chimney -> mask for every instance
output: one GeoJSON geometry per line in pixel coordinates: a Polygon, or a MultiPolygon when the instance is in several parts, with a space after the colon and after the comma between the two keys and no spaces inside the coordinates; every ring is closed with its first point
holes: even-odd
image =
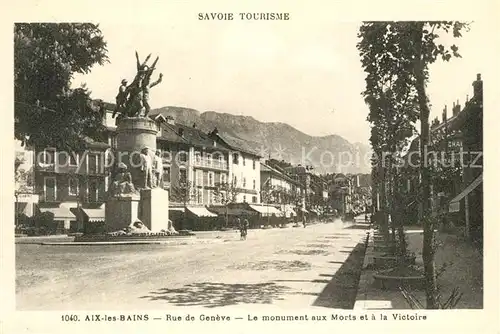
{"type": "Polygon", "coordinates": [[[439,125],[439,121],[437,116],[432,122],[431,127],[432,128],[437,127],[435,126],[439,125]]]}
{"type": "Polygon", "coordinates": [[[481,99],[482,99],[483,87],[483,82],[481,78],[481,74],[477,74],[477,78],[476,81],[473,82],[474,98],[481,99]]]}
{"type": "Polygon", "coordinates": [[[167,124],[174,125],[175,123],[174,117],[170,115],[168,115],[167,117],[166,115],[167,124]]]}
{"type": "Polygon", "coordinates": [[[456,105],[454,102],[453,105],[453,116],[459,115],[458,114],[460,111],[460,107],[458,99],[456,105]]]}
{"type": "Polygon", "coordinates": [[[447,107],[446,104],[443,110],[442,117],[442,121],[443,123],[447,121],[447,107]]]}

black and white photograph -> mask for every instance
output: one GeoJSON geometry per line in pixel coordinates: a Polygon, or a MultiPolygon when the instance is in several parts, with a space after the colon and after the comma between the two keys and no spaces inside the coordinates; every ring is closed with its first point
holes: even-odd
{"type": "Polygon", "coordinates": [[[13,234],[13,273],[16,311],[56,311],[55,323],[184,321],[189,312],[195,322],[229,320],[235,326],[244,326],[251,321],[270,323],[327,320],[330,324],[346,321],[426,321],[425,310],[485,310],[485,281],[486,251],[486,218],[483,213],[483,90],[495,79],[483,60],[489,25],[482,20],[372,20],[368,17],[353,21],[332,19],[315,7],[314,14],[275,5],[255,12],[234,6],[233,10],[208,12],[194,4],[178,13],[165,13],[165,20],[72,20],[16,21],[10,26],[13,49],[13,90],[11,134],[16,152],[4,164],[14,167],[13,192],[6,194],[13,213],[3,219],[2,230],[13,234]],[[250,310],[269,310],[253,318],[250,310]]]}

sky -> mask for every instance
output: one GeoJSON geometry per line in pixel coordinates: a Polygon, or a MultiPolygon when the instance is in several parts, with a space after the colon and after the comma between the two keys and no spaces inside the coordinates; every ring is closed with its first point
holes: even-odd
{"type": "MultiPolygon", "coordinates": [[[[76,87],[85,81],[93,96],[113,103],[122,78],[132,81],[135,74],[135,49],[142,59],[152,52],[151,60],[160,56],[154,79],[163,72],[163,82],[151,90],[150,103],[152,107],[177,106],[196,109],[201,112],[210,110],[248,116],[264,122],[284,122],[310,135],[319,136],[334,134],[339,135],[351,142],[368,143],[370,128],[366,120],[368,109],[360,95],[364,88],[365,74],[362,70],[356,46],[360,22],[342,22],[318,15],[315,20],[307,20],[306,14],[290,13],[295,22],[235,22],[198,22],[196,13],[191,11],[173,15],[166,15],[164,21],[130,23],[101,22],[100,27],[108,44],[109,65],[93,67],[91,74],[75,76],[73,83],[76,87]]],[[[440,116],[445,104],[450,111],[452,103],[458,100],[463,104],[467,94],[472,95],[472,85],[477,73],[482,73],[484,78],[482,56],[487,28],[479,22],[474,22],[464,37],[453,42],[458,45],[462,56],[447,63],[439,62],[431,66],[431,77],[428,90],[432,110],[431,117],[440,116]]]]}

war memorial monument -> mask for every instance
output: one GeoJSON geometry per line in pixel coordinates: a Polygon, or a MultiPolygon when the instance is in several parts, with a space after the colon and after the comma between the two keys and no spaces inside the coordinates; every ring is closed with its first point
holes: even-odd
{"type": "MultiPolygon", "coordinates": [[[[108,240],[114,237],[120,238],[132,234],[145,236],[169,236],[178,235],[169,219],[168,211],[169,203],[168,191],[159,187],[160,183],[153,171],[153,160],[162,158],[156,156],[156,139],[158,132],[158,127],[155,121],[148,117],[150,111],[149,98],[149,90],[163,81],[161,73],[157,80],[151,83],[151,79],[159,58],[157,57],[151,66],[147,65],[150,55],[141,63],[136,51],[137,73],[133,81],[128,85],[127,80],[123,79],[116,99],[116,108],[113,113],[117,126],[117,133],[116,148],[113,153],[113,171],[107,195],[105,210],[105,229],[112,232],[101,236],[108,240]]],[[[85,235],[75,239],[75,241],[86,241],[90,236],[85,235]]],[[[94,235],[91,239],[102,239],[94,235]]]]}

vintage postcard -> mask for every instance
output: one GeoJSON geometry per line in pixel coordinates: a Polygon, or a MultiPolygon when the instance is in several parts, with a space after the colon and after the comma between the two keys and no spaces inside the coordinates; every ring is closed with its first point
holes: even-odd
{"type": "Polygon", "coordinates": [[[495,1],[471,4],[452,3],[334,2],[164,2],[70,4],[31,2],[8,9],[5,27],[5,93],[2,151],[2,313],[1,332],[9,333],[237,331],[355,331],[498,332],[498,227],[495,221],[495,143],[498,139],[494,128],[495,69],[495,1]]]}

